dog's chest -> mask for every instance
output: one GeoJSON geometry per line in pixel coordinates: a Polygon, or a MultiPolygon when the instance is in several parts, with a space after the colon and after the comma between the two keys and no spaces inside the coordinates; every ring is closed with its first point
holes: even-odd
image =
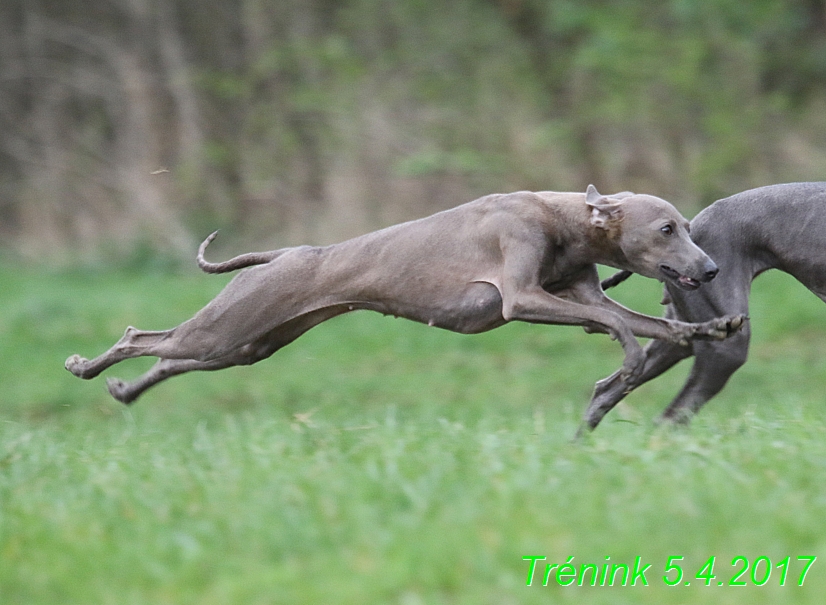
{"type": "Polygon", "coordinates": [[[582,271],[592,265],[582,259],[575,249],[559,244],[551,244],[545,254],[539,277],[542,288],[551,293],[555,291],[566,289],[581,279],[582,271]]]}

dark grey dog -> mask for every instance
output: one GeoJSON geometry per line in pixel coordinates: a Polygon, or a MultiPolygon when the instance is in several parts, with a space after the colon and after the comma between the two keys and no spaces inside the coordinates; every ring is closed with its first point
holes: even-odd
{"type": "MultiPolygon", "coordinates": [[[[667,281],[665,285],[666,318],[690,322],[699,322],[727,314],[747,314],[751,282],[759,273],[775,268],[789,273],[820,298],[826,302],[826,236],[818,229],[826,212],[826,183],[794,183],[763,187],[743,192],[716,202],[699,213],[690,223],[690,236],[719,266],[719,274],[714,281],[692,292],[677,288],[667,281]]],[[[721,390],[732,375],[747,359],[751,326],[747,322],[741,331],[724,341],[692,341],[687,347],[660,339],[649,342],[644,349],[645,357],[644,370],[639,378],[626,380],[619,371],[597,383],[592,399],[583,419],[583,429],[593,429],[609,411],[633,389],[658,376],[683,359],[694,355],[694,365],[681,391],[661,415],[660,420],[686,423],[701,407],[721,390]]],[[[629,277],[632,273],[624,271],[604,281],[603,288],[607,289],[629,277]]]]}
{"type": "Polygon", "coordinates": [[[634,377],[643,369],[644,354],[634,335],[678,343],[697,338],[725,338],[741,326],[743,317],[713,318],[699,325],[640,315],[607,298],[601,290],[595,262],[671,282],[677,287],[693,289],[715,277],[718,268],[687,234],[688,223],[671,204],[653,196],[625,192],[621,199],[603,196],[591,185],[586,193],[526,192],[490,195],[449,210],[325,247],[304,246],[243,255],[220,264],[203,260],[204,249],[214,234],[199,249],[198,264],[207,272],[224,272],[246,267],[217,297],[191,319],[168,331],[146,331],[128,327],[124,336],[105,353],[90,361],[75,354],[66,361],[66,368],[77,376],[88,380],[122,359],[152,355],[161,359],[149,372],[129,383],[110,378],[108,388],[113,397],[127,404],[150,387],[168,377],[194,370],[213,370],[259,362],[326,319],[357,309],[374,310],[462,333],[484,332],[514,320],[536,323],[575,325],[616,336],[626,353],[622,374],[634,377]]]}

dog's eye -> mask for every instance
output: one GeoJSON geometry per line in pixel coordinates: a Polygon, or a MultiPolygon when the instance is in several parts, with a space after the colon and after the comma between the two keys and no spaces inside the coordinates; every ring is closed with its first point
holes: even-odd
{"type": "Polygon", "coordinates": [[[669,236],[673,234],[673,227],[670,225],[666,225],[660,228],[661,232],[666,235],[669,236]]]}

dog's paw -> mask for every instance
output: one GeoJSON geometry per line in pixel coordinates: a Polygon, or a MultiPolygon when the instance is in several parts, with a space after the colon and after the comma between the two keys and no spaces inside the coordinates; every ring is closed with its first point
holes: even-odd
{"type": "Polygon", "coordinates": [[[118,378],[108,378],[106,381],[107,388],[110,395],[121,403],[128,404],[134,400],[134,397],[130,396],[128,383],[118,378]]]}
{"type": "Polygon", "coordinates": [[[738,332],[748,318],[746,315],[731,315],[718,318],[706,323],[711,324],[708,334],[712,339],[722,340],[738,332]]]}
{"type": "Polygon", "coordinates": [[[80,378],[86,378],[85,374],[85,370],[88,363],[88,360],[76,354],[69,357],[65,362],[64,367],[74,375],[80,378]]]}
{"type": "Polygon", "coordinates": [[[690,324],[683,324],[682,328],[678,330],[673,341],[687,347],[690,339],[711,340],[723,340],[731,336],[739,331],[748,319],[746,315],[727,315],[706,322],[690,324]]]}

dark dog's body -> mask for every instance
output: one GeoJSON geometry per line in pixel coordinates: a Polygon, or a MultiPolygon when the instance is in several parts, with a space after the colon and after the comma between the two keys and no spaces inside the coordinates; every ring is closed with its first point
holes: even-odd
{"type": "MultiPolygon", "coordinates": [[[[748,314],[751,281],[760,273],[773,268],[789,273],[820,298],[826,302],[826,235],[818,229],[826,210],[826,183],[792,183],[749,190],[716,202],[701,212],[691,222],[691,237],[720,267],[719,277],[695,291],[688,292],[666,284],[667,318],[696,322],[727,314],[748,314]]],[[[641,384],[658,376],[681,360],[694,355],[694,364],[684,387],[663,413],[661,419],[669,421],[686,421],[723,388],[730,377],[746,361],[751,330],[748,325],[724,342],[694,342],[687,348],[663,341],[652,341],[645,348],[644,371],[638,380],[625,381],[619,372],[597,383],[583,426],[591,429],[629,392],[641,384]]],[[[605,288],[618,283],[627,276],[625,272],[603,282],[605,288]]]]}
{"type": "Polygon", "coordinates": [[[171,376],[194,370],[214,370],[259,362],[322,321],[355,309],[369,309],[464,333],[484,332],[513,320],[552,324],[577,325],[618,338],[626,353],[623,373],[635,377],[642,369],[642,350],[633,335],[686,343],[692,338],[724,338],[739,327],[743,318],[721,318],[695,325],[639,315],[606,298],[601,290],[595,262],[673,282],[683,288],[696,288],[716,275],[717,267],[688,237],[687,222],[669,203],[652,196],[624,193],[621,199],[602,196],[591,186],[586,193],[523,192],[489,196],[425,218],[398,225],[327,247],[304,246],[241,256],[217,265],[203,260],[204,249],[214,235],[201,244],[198,263],[207,272],[222,272],[257,265],[243,271],[211,302],[188,321],[169,331],[149,332],[128,328],[124,337],[108,351],[92,361],[74,355],[67,360],[66,368],[80,378],[91,378],[123,359],[147,355],[161,358],[151,370],[133,382],[109,381],[110,394],[128,404],[151,386],[171,376]]]}

